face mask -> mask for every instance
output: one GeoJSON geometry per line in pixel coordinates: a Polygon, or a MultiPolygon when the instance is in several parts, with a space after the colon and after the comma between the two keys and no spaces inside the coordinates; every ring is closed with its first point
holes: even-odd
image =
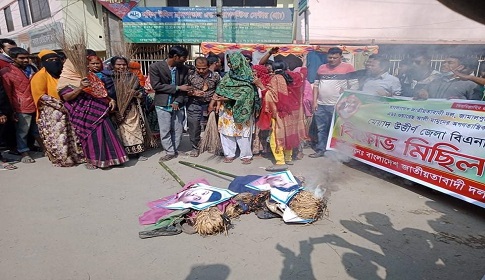
{"type": "Polygon", "coordinates": [[[57,61],[43,61],[42,64],[46,69],[47,72],[55,78],[59,78],[62,72],[63,66],[62,62],[59,60],[55,60],[57,61]]]}

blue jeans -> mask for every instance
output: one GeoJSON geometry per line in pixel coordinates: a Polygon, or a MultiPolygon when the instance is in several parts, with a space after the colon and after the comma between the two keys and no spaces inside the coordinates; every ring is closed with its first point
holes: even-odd
{"type": "Polygon", "coordinates": [[[316,111],[314,114],[314,118],[316,123],[317,129],[317,135],[318,141],[315,147],[316,152],[322,151],[326,151],[327,141],[329,134],[330,129],[333,115],[335,106],[331,105],[319,105],[316,111]]]}
{"type": "Polygon", "coordinates": [[[15,124],[16,131],[17,151],[20,153],[28,152],[30,150],[28,146],[27,139],[29,132],[34,138],[38,138],[39,136],[38,128],[36,122],[36,113],[17,113],[16,115],[18,120],[15,124]]]}
{"type": "Polygon", "coordinates": [[[156,110],[160,132],[161,143],[163,148],[168,155],[174,155],[178,153],[178,148],[180,144],[183,131],[183,122],[185,117],[184,108],[180,108],[180,110],[169,112],[162,109],[156,106],[156,110]]]}

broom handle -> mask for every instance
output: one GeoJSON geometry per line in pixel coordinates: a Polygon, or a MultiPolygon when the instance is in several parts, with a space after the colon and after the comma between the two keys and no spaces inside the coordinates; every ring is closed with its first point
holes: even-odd
{"type": "Polygon", "coordinates": [[[238,176],[233,174],[218,170],[205,166],[189,162],[183,161],[179,161],[179,163],[193,168],[198,168],[210,171],[215,173],[233,178],[239,177],[238,176]]]}
{"type": "Polygon", "coordinates": [[[185,185],[185,184],[171,169],[163,162],[159,162],[159,164],[174,178],[183,188],[185,185]]]}

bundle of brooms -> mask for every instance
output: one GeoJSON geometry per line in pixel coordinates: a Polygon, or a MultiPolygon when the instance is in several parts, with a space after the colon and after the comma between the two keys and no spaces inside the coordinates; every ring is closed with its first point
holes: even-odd
{"type": "Polygon", "coordinates": [[[216,116],[213,110],[209,115],[208,121],[203,135],[199,144],[199,153],[207,152],[206,151],[215,155],[219,155],[222,151],[222,146],[217,123],[216,116]]]}
{"type": "Polygon", "coordinates": [[[308,191],[302,190],[295,195],[292,199],[289,204],[290,209],[294,211],[300,218],[307,219],[311,219],[314,221],[316,221],[322,217],[325,212],[327,208],[327,200],[324,198],[319,198],[315,197],[313,193],[308,191]]]}
{"type": "Polygon", "coordinates": [[[204,236],[218,234],[223,232],[227,234],[228,228],[230,225],[230,219],[215,206],[213,206],[206,209],[196,212],[194,225],[193,226],[197,233],[204,236]]]}

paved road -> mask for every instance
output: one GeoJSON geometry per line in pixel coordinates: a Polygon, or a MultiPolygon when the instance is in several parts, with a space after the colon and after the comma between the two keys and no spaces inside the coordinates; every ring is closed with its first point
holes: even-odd
{"type": "MultiPolygon", "coordinates": [[[[303,175],[311,185],[323,184],[330,199],[328,217],[311,225],[287,225],[278,219],[260,220],[252,214],[233,221],[234,227],[227,236],[221,235],[206,237],[185,234],[141,240],[137,232],[143,229],[138,223],[138,216],[147,210],[146,202],[174,193],[179,189],[178,185],[157,163],[159,154],[154,151],[147,162],[130,162],[126,167],[91,171],[81,166],[70,168],[52,168],[46,158],[41,158],[34,164],[18,164],[19,170],[0,172],[0,279],[45,280],[88,279],[211,279],[473,279],[481,279],[485,272],[485,210],[430,190],[354,161],[343,163],[327,158],[312,159],[308,158],[298,161],[291,171],[296,175],[303,175]]],[[[195,159],[182,156],[177,160],[188,160],[239,174],[266,174],[262,168],[271,164],[267,159],[255,159],[251,165],[243,165],[237,161],[226,165],[219,159],[204,154],[195,159]]],[[[216,186],[226,187],[229,180],[186,167],[174,160],[168,163],[185,181],[203,177],[216,186]]]]}

